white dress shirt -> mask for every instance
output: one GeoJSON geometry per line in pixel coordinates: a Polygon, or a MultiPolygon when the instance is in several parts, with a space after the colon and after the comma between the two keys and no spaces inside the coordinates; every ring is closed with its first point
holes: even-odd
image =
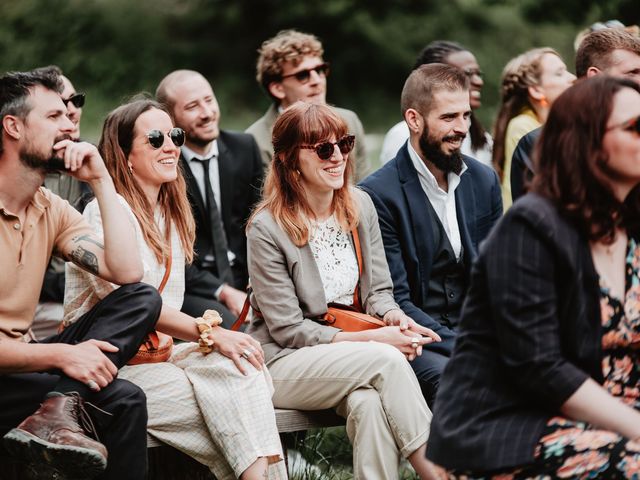
{"type": "Polygon", "coordinates": [[[448,191],[444,191],[438,184],[436,179],[409,142],[408,147],[409,156],[418,174],[418,177],[422,188],[429,200],[443,227],[455,254],[457,260],[459,260],[462,246],[459,225],[458,225],[456,208],[455,191],[460,182],[460,177],[467,169],[465,162],[459,175],[449,171],[448,176],[448,191]]]}
{"type": "MultiPolygon", "coordinates": [[[[219,165],[218,161],[219,151],[216,139],[214,140],[208,152],[203,156],[196,153],[185,145],[181,146],[181,151],[184,158],[187,162],[200,191],[202,198],[206,203],[206,195],[203,164],[197,159],[205,159],[210,158],[209,169],[209,175],[211,186],[220,216],[220,221],[224,229],[224,221],[222,217],[219,169],[219,165]]],[[[233,265],[236,257],[232,251],[228,250],[227,254],[230,264],[233,265]]],[[[206,260],[214,260],[213,255],[208,254],[204,256],[206,260]]],[[[224,284],[216,290],[215,295],[217,299],[224,284]]]]}
{"type": "Polygon", "coordinates": [[[217,140],[214,140],[208,152],[203,156],[196,153],[184,145],[181,148],[183,157],[187,162],[195,179],[203,199],[206,200],[206,195],[203,164],[199,160],[210,158],[209,169],[209,175],[214,198],[219,211],[221,209],[220,186],[218,155],[219,152],[217,144],[217,140]]]}

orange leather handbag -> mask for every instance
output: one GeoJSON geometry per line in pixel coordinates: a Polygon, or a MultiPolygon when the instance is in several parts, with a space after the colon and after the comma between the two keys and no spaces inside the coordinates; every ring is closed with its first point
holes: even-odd
{"type": "MultiPolygon", "coordinates": [[[[362,312],[360,297],[359,281],[354,293],[354,300],[352,306],[345,305],[337,303],[329,303],[327,311],[319,320],[326,324],[348,332],[353,332],[367,330],[387,326],[382,320],[362,312]]],[[[360,243],[357,228],[353,228],[352,233],[358,265],[359,279],[362,275],[362,256],[360,243]]],[[[250,288],[247,297],[241,313],[237,320],[232,326],[232,330],[238,330],[244,322],[248,313],[250,305],[249,300],[250,288]]],[[[260,313],[254,309],[254,315],[260,316],[260,313]]]]}
{"type": "MultiPolygon", "coordinates": [[[[327,312],[322,318],[326,324],[340,329],[347,332],[355,332],[378,328],[382,327],[387,325],[381,320],[363,312],[360,299],[360,288],[359,282],[354,291],[353,305],[349,306],[337,303],[329,303],[327,312]]],[[[353,228],[352,233],[358,265],[359,279],[362,277],[362,256],[360,243],[357,228],[353,228]]]]}

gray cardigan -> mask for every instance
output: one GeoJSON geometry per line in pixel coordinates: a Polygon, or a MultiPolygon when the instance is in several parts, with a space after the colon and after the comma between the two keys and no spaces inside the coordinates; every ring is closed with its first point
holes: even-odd
{"type": "MultiPolygon", "coordinates": [[[[262,344],[267,362],[272,361],[302,347],[331,342],[339,329],[324,325],[314,320],[327,312],[327,304],[319,272],[309,244],[299,248],[277,224],[269,211],[261,211],[253,220],[248,230],[248,262],[250,279],[253,289],[251,304],[262,313],[262,318],[254,317],[247,331],[262,344]]],[[[366,313],[382,318],[387,311],[398,307],[393,298],[392,284],[384,252],[376,211],[370,198],[364,191],[354,188],[352,193],[359,207],[360,220],[358,227],[363,259],[363,272],[360,280],[361,296],[366,313]]]]}

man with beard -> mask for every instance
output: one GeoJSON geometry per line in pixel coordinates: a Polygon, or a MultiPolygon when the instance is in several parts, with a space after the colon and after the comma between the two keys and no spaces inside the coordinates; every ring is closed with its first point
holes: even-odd
{"type": "Polygon", "coordinates": [[[182,311],[194,317],[200,317],[206,309],[215,309],[221,314],[225,326],[230,327],[244,306],[248,278],[244,226],[254,204],[259,200],[263,171],[258,147],[252,135],[219,130],[220,110],[211,85],[200,73],[189,70],[177,70],[166,76],[157,87],[156,96],[170,111],[176,126],[182,128],[186,134],[185,144],[182,148],[180,161],[184,172],[189,198],[196,222],[195,260],[185,272],[185,293],[182,311]]]}
{"type": "Polygon", "coordinates": [[[411,362],[427,401],[432,407],[441,373],[452,351],[461,308],[466,293],[471,265],[479,245],[502,214],[500,187],[496,173],[490,168],[460,153],[460,147],[468,131],[470,114],[468,77],[459,68],[441,64],[428,64],[419,67],[410,74],[402,91],[401,108],[411,136],[394,159],[359,184],[371,197],[377,210],[386,255],[394,286],[395,300],[409,317],[438,333],[443,341],[424,346],[422,355],[411,362]]]}
{"type": "MultiPolygon", "coordinates": [[[[0,434],[8,453],[27,462],[45,464],[68,478],[91,478],[99,474],[108,479],[144,478],[146,471],[146,398],[138,386],[116,378],[117,370],[133,357],[146,334],[154,327],[160,313],[161,301],[156,289],[139,282],[143,274],[143,265],[136,249],[130,249],[136,240],[134,226],[123,219],[127,216],[118,199],[112,180],[95,146],[70,140],[74,127],[67,115],[67,109],[60,95],[62,84],[55,72],[10,72],[0,78],[0,272],[0,434]],[[34,343],[30,330],[45,270],[52,253],[108,281],[123,285],[61,333],[34,343]],[[65,201],[42,186],[46,171],[51,168],[62,169],[75,178],[89,183],[96,195],[105,223],[104,238],[98,238],[83,217],[65,201]]],[[[46,471],[52,478],[59,475],[46,471]]]]}

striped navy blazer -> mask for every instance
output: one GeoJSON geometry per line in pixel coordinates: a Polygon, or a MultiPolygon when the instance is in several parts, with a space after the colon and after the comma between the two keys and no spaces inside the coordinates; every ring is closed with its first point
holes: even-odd
{"type": "Polygon", "coordinates": [[[486,240],[472,269],[471,284],[463,309],[460,330],[454,353],[443,374],[436,402],[427,456],[438,464],[450,469],[488,471],[521,465],[533,461],[535,447],[549,418],[560,414],[561,405],[590,377],[602,384],[601,357],[601,333],[598,277],[593,264],[587,239],[565,220],[548,200],[529,193],[510,209],[486,240]]]}

